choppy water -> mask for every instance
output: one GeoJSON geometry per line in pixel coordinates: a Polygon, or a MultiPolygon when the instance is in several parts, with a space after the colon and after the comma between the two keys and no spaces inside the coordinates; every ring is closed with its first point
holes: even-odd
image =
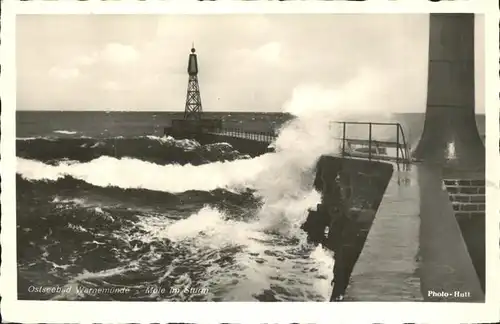
{"type": "MultiPolygon", "coordinates": [[[[267,205],[259,190],[259,174],[265,173],[265,163],[251,160],[224,143],[201,145],[194,141],[160,137],[155,128],[159,129],[165,117],[154,127],[155,114],[99,113],[22,113],[18,115],[17,221],[18,225],[19,297],[29,299],[126,300],[323,300],[327,298],[332,272],[332,260],[328,253],[305,243],[305,237],[298,229],[308,207],[316,203],[318,195],[310,189],[286,192],[282,200],[271,198],[267,205]],[[35,287],[56,287],[56,291],[37,291],[35,287]],[[293,218],[289,224],[283,214],[293,218]]],[[[262,130],[264,124],[271,126],[280,116],[245,116],[262,130]]]]}
{"type": "MultiPolygon", "coordinates": [[[[315,162],[320,155],[332,153],[336,146],[318,120],[294,121],[283,128],[277,140],[278,152],[250,159],[225,143],[202,145],[194,141],[162,137],[162,127],[174,114],[163,113],[45,112],[22,112],[17,114],[17,221],[19,285],[18,295],[22,299],[115,300],[242,301],[323,301],[329,298],[333,261],[329,251],[307,244],[305,234],[299,229],[309,209],[319,202],[320,195],[312,189],[315,162]],[[56,290],[41,291],[42,287],[56,290]]],[[[228,126],[264,131],[278,127],[291,118],[276,114],[219,114],[228,126]]],[[[410,125],[420,116],[406,119],[410,125]]]]}

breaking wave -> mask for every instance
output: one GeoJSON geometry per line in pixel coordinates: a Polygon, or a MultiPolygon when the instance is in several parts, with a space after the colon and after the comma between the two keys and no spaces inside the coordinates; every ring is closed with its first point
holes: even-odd
{"type": "Polygon", "coordinates": [[[55,130],[54,133],[69,135],[73,135],[78,133],[76,131],[62,130],[55,130]]]}
{"type": "Polygon", "coordinates": [[[194,140],[183,139],[179,140],[171,137],[144,136],[128,138],[120,136],[111,138],[97,139],[84,137],[76,138],[34,137],[17,139],[17,156],[22,158],[36,160],[50,164],[57,164],[60,160],[67,159],[82,162],[89,162],[99,157],[106,156],[116,158],[139,159],[159,164],[191,164],[196,165],[223,160],[231,160],[249,157],[241,154],[230,145],[226,143],[218,143],[203,145],[194,140]]]}

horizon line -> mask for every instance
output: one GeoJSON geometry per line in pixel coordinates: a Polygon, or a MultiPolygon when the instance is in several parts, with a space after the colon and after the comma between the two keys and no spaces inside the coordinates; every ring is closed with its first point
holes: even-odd
{"type": "MultiPolygon", "coordinates": [[[[115,112],[125,112],[136,113],[140,112],[149,113],[184,113],[183,110],[172,111],[166,110],[68,110],[46,109],[42,110],[22,109],[16,109],[16,113],[19,112],[110,112],[108,113],[115,112]]],[[[285,114],[294,115],[288,112],[272,111],[203,111],[202,114],[209,113],[266,113],[285,114]]],[[[421,112],[414,111],[410,112],[394,112],[391,114],[425,114],[426,111],[421,112]]],[[[485,115],[485,112],[473,112],[477,115],[485,115]]]]}

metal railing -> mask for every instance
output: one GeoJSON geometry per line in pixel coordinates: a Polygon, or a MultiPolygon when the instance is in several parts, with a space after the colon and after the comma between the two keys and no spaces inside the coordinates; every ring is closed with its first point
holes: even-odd
{"type": "MultiPolygon", "coordinates": [[[[407,168],[411,164],[410,150],[407,144],[403,128],[400,123],[368,122],[354,122],[336,121],[331,123],[341,126],[341,136],[335,137],[340,143],[340,150],[342,157],[350,156],[353,157],[366,158],[369,160],[380,160],[395,161],[399,170],[401,164],[407,168]],[[358,125],[357,134],[360,126],[369,132],[366,136],[359,137],[353,137],[348,131],[348,126],[358,125]],[[379,140],[377,134],[373,134],[378,128],[384,132],[384,136],[390,138],[385,140],[379,140]],[[395,149],[394,155],[387,154],[386,149],[391,148],[395,149]],[[352,146],[359,146],[353,150],[352,146]]],[[[253,131],[248,131],[236,128],[218,128],[208,132],[212,134],[240,138],[267,143],[271,143],[277,138],[277,134],[272,131],[263,132],[253,131]]]]}
{"type": "Polygon", "coordinates": [[[277,137],[275,133],[270,131],[269,132],[247,131],[241,129],[233,128],[221,128],[215,130],[209,133],[218,135],[229,136],[231,137],[242,138],[262,142],[269,143],[273,142],[277,137]]]}
{"type": "Polygon", "coordinates": [[[399,170],[401,164],[407,169],[411,163],[410,150],[407,144],[403,128],[400,123],[368,122],[338,122],[332,122],[340,126],[342,135],[335,138],[340,140],[341,149],[340,149],[342,157],[350,156],[364,158],[368,158],[368,160],[382,160],[395,161],[399,170]],[[362,126],[366,125],[368,129],[368,134],[366,137],[358,138],[351,137],[348,133],[348,126],[357,125],[362,126]],[[373,133],[376,127],[382,128],[385,137],[389,136],[389,139],[383,140],[377,140],[373,133]],[[387,148],[391,148],[395,149],[395,156],[387,154],[387,148]],[[351,147],[356,145],[359,146],[357,150],[351,147]],[[389,129],[393,126],[393,132],[389,129]]]}

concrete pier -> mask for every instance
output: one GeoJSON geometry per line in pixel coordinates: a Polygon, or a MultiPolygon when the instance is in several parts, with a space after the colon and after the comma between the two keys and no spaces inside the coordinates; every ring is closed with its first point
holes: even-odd
{"type": "MultiPolygon", "coordinates": [[[[419,165],[406,172],[395,172],[389,184],[373,222],[364,247],[352,272],[351,281],[346,293],[346,300],[357,301],[432,301],[455,302],[484,302],[484,295],[481,283],[472,261],[472,256],[477,255],[470,252],[464,235],[471,220],[478,212],[466,212],[457,210],[456,198],[480,197],[481,184],[473,186],[477,180],[468,181],[468,186],[459,187],[457,182],[453,182],[455,188],[475,189],[477,194],[453,194],[455,199],[450,200],[440,168],[419,165]],[[465,220],[461,221],[455,217],[455,213],[460,213],[465,220]]],[[[484,236],[478,235],[472,240],[477,245],[484,244],[484,236]]],[[[474,203],[476,209],[481,209],[481,201],[474,203]]],[[[450,179],[445,181],[451,186],[450,179]]],[[[472,204],[468,203],[460,207],[472,204]]]]}
{"type": "Polygon", "coordinates": [[[419,231],[420,223],[419,212],[420,208],[419,189],[417,179],[417,172],[415,168],[408,171],[394,171],[373,222],[364,247],[354,268],[351,277],[351,282],[346,293],[346,300],[353,301],[421,301],[423,298],[420,291],[420,279],[418,275],[419,231]]]}

